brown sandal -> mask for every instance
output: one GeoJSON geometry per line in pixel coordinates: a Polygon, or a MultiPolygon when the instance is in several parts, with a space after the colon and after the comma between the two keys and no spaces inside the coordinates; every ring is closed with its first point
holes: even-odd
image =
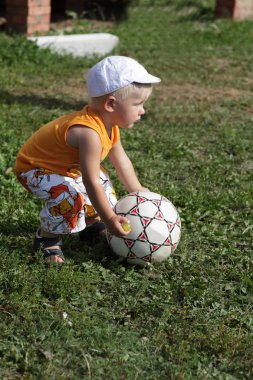
{"type": "Polygon", "coordinates": [[[56,245],[62,245],[62,239],[58,236],[53,238],[45,237],[41,237],[39,233],[41,232],[38,230],[35,236],[33,243],[33,252],[35,252],[41,249],[42,247],[43,251],[43,256],[46,260],[47,259],[52,256],[60,257],[64,262],[64,256],[62,251],[61,248],[54,248],[50,249],[49,247],[56,245]]]}

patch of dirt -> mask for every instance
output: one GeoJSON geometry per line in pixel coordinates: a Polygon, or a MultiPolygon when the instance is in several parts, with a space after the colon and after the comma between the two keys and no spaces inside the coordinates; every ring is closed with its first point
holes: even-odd
{"type": "Polygon", "coordinates": [[[50,23],[50,31],[55,31],[70,32],[77,27],[84,30],[81,32],[88,33],[96,32],[100,31],[101,32],[110,31],[113,27],[115,23],[111,21],[102,21],[90,19],[86,19],[76,20],[63,18],[63,19],[53,22],[50,23]]]}
{"type": "Polygon", "coordinates": [[[238,99],[242,97],[248,96],[252,96],[251,92],[246,91],[242,91],[232,87],[222,88],[212,88],[202,87],[199,85],[188,84],[178,85],[179,84],[171,85],[161,85],[156,86],[155,90],[157,95],[162,102],[168,99],[174,99],[178,101],[183,100],[195,100],[215,102],[216,103],[225,98],[232,99],[238,99]]]}
{"type": "Polygon", "coordinates": [[[74,98],[78,101],[84,101],[88,99],[88,95],[87,90],[85,84],[85,74],[83,78],[75,79],[70,79],[66,80],[65,86],[61,86],[61,94],[64,94],[69,97],[74,98]]]}

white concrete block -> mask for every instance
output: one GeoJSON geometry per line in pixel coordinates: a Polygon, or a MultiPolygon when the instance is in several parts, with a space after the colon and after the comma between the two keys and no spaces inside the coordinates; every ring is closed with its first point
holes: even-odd
{"type": "Polygon", "coordinates": [[[67,54],[71,54],[76,57],[89,56],[96,55],[101,56],[105,55],[111,51],[118,45],[119,39],[117,36],[107,33],[96,33],[92,34],[85,34],[63,35],[47,36],[29,37],[28,40],[35,41],[38,46],[42,48],[48,48],[52,51],[58,53],[62,55],[67,54]]]}

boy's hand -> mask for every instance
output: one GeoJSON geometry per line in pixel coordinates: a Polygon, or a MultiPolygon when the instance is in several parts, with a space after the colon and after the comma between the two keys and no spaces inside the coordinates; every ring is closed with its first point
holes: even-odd
{"type": "Polygon", "coordinates": [[[147,188],[143,187],[140,187],[142,188],[137,191],[144,192],[149,192],[151,191],[147,188]]]}
{"type": "Polygon", "coordinates": [[[130,228],[127,232],[123,227],[125,227],[122,225],[126,224],[128,225],[130,224],[128,219],[125,217],[124,216],[115,214],[110,220],[106,223],[107,227],[111,234],[119,237],[127,235],[130,231],[131,230],[130,228]]]}

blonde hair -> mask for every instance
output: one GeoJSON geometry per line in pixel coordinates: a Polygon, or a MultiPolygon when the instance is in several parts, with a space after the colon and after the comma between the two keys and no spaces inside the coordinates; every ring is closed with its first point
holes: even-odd
{"type": "Polygon", "coordinates": [[[137,89],[143,93],[146,92],[148,97],[151,95],[152,91],[152,84],[142,84],[135,82],[117,90],[110,94],[108,95],[116,96],[114,97],[118,100],[123,100],[133,93],[137,89]]]}
{"type": "Polygon", "coordinates": [[[132,83],[111,93],[97,97],[93,97],[92,99],[93,103],[99,104],[99,103],[104,101],[108,96],[114,96],[117,100],[121,101],[125,99],[135,91],[137,90],[147,95],[147,98],[151,95],[152,91],[152,84],[142,84],[135,82],[132,83]]]}

